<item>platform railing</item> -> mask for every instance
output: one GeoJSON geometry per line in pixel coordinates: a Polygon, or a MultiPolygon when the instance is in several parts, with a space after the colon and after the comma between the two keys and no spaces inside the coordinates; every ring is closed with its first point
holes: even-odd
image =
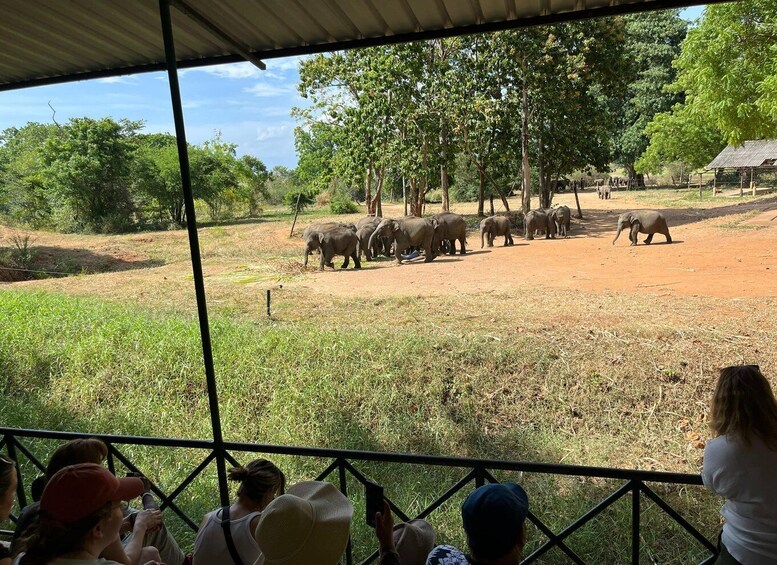
{"type": "MultiPolygon", "coordinates": [[[[368,479],[357,467],[358,463],[379,462],[418,466],[460,468],[463,472],[462,477],[416,515],[410,516],[392,501],[387,500],[393,512],[403,521],[427,517],[461,491],[490,482],[499,482],[493,472],[505,471],[620,480],[621,484],[614,491],[560,531],[555,532],[531,511],[528,518],[547,540],[523,559],[523,564],[534,563],[551,549],[559,548],[573,564],[587,563],[565,542],[570,536],[619,500],[628,497],[631,503],[631,564],[638,565],[640,561],[641,533],[641,500],[646,497],[694,538],[710,554],[701,564],[713,563],[717,555],[716,545],[701,533],[646,483],[659,483],[675,485],[702,485],[700,475],[501,460],[287,446],[234,442],[223,442],[225,460],[238,466],[237,454],[252,453],[308,457],[332,461],[316,476],[314,480],[333,480],[344,495],[348,496],[347,482],[349,476],[364,485],[368,479]]],[[[0,449],[5,448],[10,458],[19,463],[26,459],[42,472],[46,467],[28,446],[31,439],[64,440],[92,437],[102,439],[109,447],[107,464],[114,473],[118,464],[129,470],[154,477],[154,473],[144,473],[122,449],[126,446],[147,446],[163,448],[182,448],[204,450],[203,458],[176,487],[166,492],[152,482],[151,489],[159,497],[161,509],[170,509],[193,531],[197,531],[199,516],[195,521],[179,507],[176,500],[219,455],[213,441],[33,430],[0,427],[0,449]]],[[[20,476],[16,493],[23,508],[28,502],[24,486],[28,477],[20,476]]],[[[350,540],[344,557],[347,565],[354,564],[350,540]]],[[[378,556],[376,551],[360,562],[364,564],[374,562],[378,556]]]]}

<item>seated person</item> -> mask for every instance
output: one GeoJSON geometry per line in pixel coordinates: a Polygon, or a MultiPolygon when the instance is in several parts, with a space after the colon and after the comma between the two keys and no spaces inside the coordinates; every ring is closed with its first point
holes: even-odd
{"type": "Polygon", "coordinates": [[[462,520],[470,551],[469,556],[452,546],[441,545],[434,548],[427,558],[427,565],[518,565],[521,561],[521,557],[526,538],[526,519],[529,509],[527,495],[523,488],[514,483],[488,484],[475,489],[462,504],[462,520]]]}
{"type": "MultiPolygon", "coordinates": [[[[169,565],[180,565],[185,561],[185,556],[162,523],[162,513],[158,510],[143,510],[139,511],[125,507],[125,515],[119,535],[130,533],[125,539],[119,538],[107,548],[103,557],[129,565],[147,561],[158,554],[162,556],[162,560],[169,565]]],[[[55,474],[66,466],[84,463],[102,464],[107,457],[108,448],[104,442],[95,438],[79,438],[65,443],[56,449],[47,466],[45,476],[47,481],[55,474]]],[[[38,503],[33,503],[23,510],[12,542],[12,552],[16,554],[25,550],[24,539],[29,537],[37,526],[38,503]]]]}
{"type": "Polygon", "coordinates": [[[290,488],[287,493],[277,497],[263,511],[256,528],[255,537],[261,553],[253,565],[337,565],[347,546],[353,510],[351,502],[330,483],[310,481],[296,484],[290,488]]]}
{"type": "MultiPolygon", "coordinates": [[[[49,478],[40,502],[39,526],[28,541],[26,552],[21,554],[18,561],[19,565],[65,565],[69,563],[83,565],[119,565],[114,561],[100,559],[105,551],[118,537],[123,518],[122,501],[140,496],[144,489],[143,480],[134,477],[119,479],[99,464],[87,463],[66,467],[49,478]]],[[[147,561],[146,565],[159,563],[156,561],[147,561]]]]}
{"type": "Polygon", "coordinates": [[[427,557],[435,545],[435,532],[429,523],[421,519],[411,520],[410,522],[393,525],[393,518],[388,503],[384,501],[383,511],[376,514],[376,535],[380,544],[380,554],[379,565],[425,565],[427,557]]]}
{"type": "Polygon", "coordinates": [[[261,552],[253,536],[262,511],[275,497],[285,492],[285,476],[272,462],[262,459],[251,461],[246,467],[231,468],[228,473],[229,480],[241,483],[237,493],[237,501],[230,506],[206,514],[200,526],[194,545],[193,563],[208,564],[239,562],[232,556],[234,552],[241,562],[248,565],[253,564],[261,552]]]}
{"type": "MultiPolygon", "coordinates": [[[[7,520],[11,513],[15,500],[16,491],[18,478],[15,464],[12,460],[0,455],[0,522],[7,520]]],[[[0,565],[11,565],[11,554],[7,546],[4,543],[0,545],[0,565]]]]}

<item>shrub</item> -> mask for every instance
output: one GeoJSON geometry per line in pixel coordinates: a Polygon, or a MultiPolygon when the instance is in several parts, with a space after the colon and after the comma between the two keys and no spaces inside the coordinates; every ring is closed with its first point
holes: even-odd
{"type": "Polygon", "coordinates": [[[338,194],[333,197],[330,202],[330,208],[333,214],[344,214],[355,213],[358,209],[356,204],[351,199],[344,195],[338,194]]]}
{"type": "Polygon", "coordinates": [[[299,209],[301,213],[306,207],[314,203],[314,198],[303,189],[295,189],[286,193],[283,197],[284,202],[290,209],[292,213],[296,211],[298,203],[299,201],[299,209]]]}
{"type": "Polygon", "coordinates": [[[425,203],[442,203],[442,189],[435,189],[430,191],[426,192],[425,197],[425,203]]]}

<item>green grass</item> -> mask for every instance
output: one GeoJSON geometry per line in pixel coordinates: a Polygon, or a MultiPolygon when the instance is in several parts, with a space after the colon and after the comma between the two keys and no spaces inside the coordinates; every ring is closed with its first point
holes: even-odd
{"type": "MultiPolygon", "coordinates": [[[[616,340],[586,340],[599,329],[578,335],[528,319],[514,318],[526,331],[501,336],[496,348],[493,327],[463,320],[456,303],[407,298],[333,302],[313,316],[293,316],[300,306],[294,296],[274,302],[275,320],[215,313],[210,320],[223,432],[227,440],[294,445],[425,453],[552,462],[616,463],[643,450],[653,454],[654,443],[640,443],[648,435],[671,435],[675,415],[684,413],[688,398],[669,399],[670,391],[693,378],[684,345],[672,344],[677,332],[688,332],[688,348],[697,349],[689,334],[710,337],[709,328],[678,330],[607,323],[607,332],[616,340]],[[643,389],[639,380],[622,389],[614,379],[615,359],[629,373],[628,343],[639,344],[643,355],[656,356],[656,345],[667,365],[655,369],[667,392],[663,407],[655,404],[654,383],[643,389]]],[[[4,426],[187,438],[209,438],[211,430],[197,321],[160,310],[53,294],[0,291],[0,393],[4,426]]],[[[557,532],[618,487],[620,482],[536,474],[519,477],[503,474],[526,483],[535,513],[557,532]]],[[[366,475],[386,485],[387,495],[413,515],[461,478],[466,471],[370,463],[356,465],[366,475]]],[[[568,543],[594,563],[623,563],[629,551],[630,507],[626,498],[574,535],[568,543]]],[[[662,563],[698,562],[698,546],[655,509],[644,504],[644,551],[662,563]]],[[[125,449],[138,466],[169,492],[201,461],[204,454],[193,450],[134,447],[125,449]]],[[[716,500],[701,489],[668,487],[662,493],[710,538],[717,525],[716,500]]],[[[180,496],[179,503],[195,520],[219,504],[213,465],[180,496]]],[[[458,513],[463,492],[430,516],[441,541],[464,544],[458,513]]],[[[314,477],[330,462],[306,458],[272,456],[293,482],[314,477]]],[[[356,482],[348,483],[357,507],[354,522],[355,555],[363,559],[376,544],[363,522],[364,508],[356,482]]],[[[169,525],[188,547],[193,538],[170,512],[169,525]]],[[[35,440],[29,445],[44,461],[55,443],[35,440]]],[[[541,562],[566,563],[566,558],[556,550],[541,562]]],[[[541,533],[531,530],[529,551],[543,541],[541,533]]],[[[623,315],[628,320],[642,305],[624,305],[623,315]]],[[[667,441],[661,449],[683,451],[667,441]]],[[[34,469],[23,465],[28,478],[34,469]]],[[[485,309],[482,316],[498,315],[485,309]]]]}

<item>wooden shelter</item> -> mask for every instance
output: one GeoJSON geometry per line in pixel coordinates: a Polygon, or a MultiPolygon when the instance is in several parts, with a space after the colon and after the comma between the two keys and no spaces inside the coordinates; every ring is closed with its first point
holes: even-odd
{"type": "Polygon", "coordinates": [[[748,181],[748,186],[754,196],[756,192],[756,179],[760,173],[777,173],[777,140],[752,140],[744,142],[741,146],[728,145],[707,165],[706,170],[712,170],[715,174],[713,183],[715,188],[721,175],[727,171],[735,171],[739,173],[740,187],[740,196],[743,192],[746,178],[748,181]]]}

